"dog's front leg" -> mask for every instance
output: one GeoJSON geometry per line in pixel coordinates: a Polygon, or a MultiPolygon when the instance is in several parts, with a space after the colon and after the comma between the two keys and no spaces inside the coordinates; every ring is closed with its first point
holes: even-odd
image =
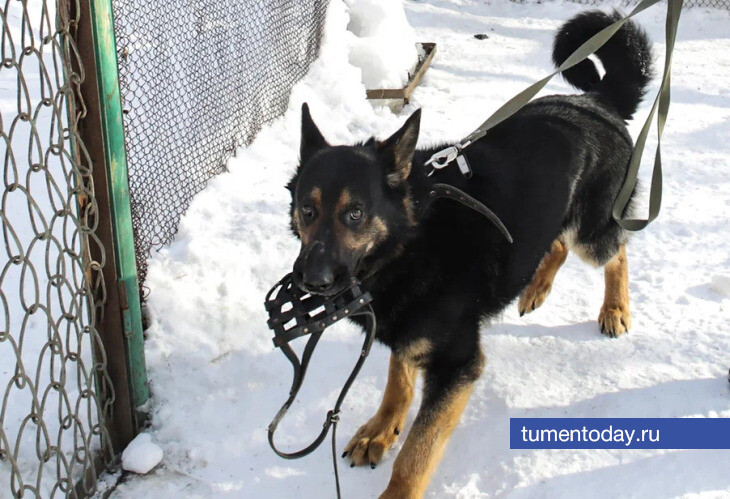
{"type": "Polygon", "coordinates": [[[402,430],[414,393],[417,371],[416,367],[402,357],[391,353],[387,384],[381,404],[377,412],[368,422],[361,426],[345,448],[344,456],[349,455],[353,465],[359,465],[368,464],[373,467],[380,462],[385,451],[391,447],[402,430]]]}
{"type": "Polygon", "coordinates": [[[431,474],[438,463],[452,431],[458,422],[472,391],[474,381],[480,376],[484,362],[483,355],[478,351],[478,357],[465,365],[456,367],[427,367],[425,371],[424,395],[422,405],[405,442],[395,461],[390,481],[380,499],[417,499],[423,496],[431,474]]]}

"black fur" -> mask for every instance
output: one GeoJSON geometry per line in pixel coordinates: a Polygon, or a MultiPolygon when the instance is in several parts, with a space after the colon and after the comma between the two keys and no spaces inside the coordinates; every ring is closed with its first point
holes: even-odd
{"type": "MultiPolygon", "coordinates": [[[[602,47],[596,53],[606,72],[602,80],[592,60],[587,59],[562,73],[563,77],[573,86],[586,92],[595,92],[594,97],[602,100],[605,104],[613,106],[621,117],[627,120],[631,119],[639,104],[653,75],[651,49],[646,33],[636,24],[629,21],[602,47]]],[[[578,15],[564,24],[559,30],[554,39],[553,52],[553,61],[556,67],[563,63],[576,49],[594,35],[623,17],[621,12],[614,10],[610,15],[599,11],[590,11],[578,15]]]]}
{"type": "MultiPolygon", "coordinates": [[[[623,121],[631,117],[640,101],[651,73],[649,44],[644,33],[630,21],[599,54],[608,74],[600,81],[591,61],[564,75],[571,83],[588,92],[582,95],[545,97],[530,103],[465,151],[474,172],[469,181],[453,165],[427,178],[424,163],[441,146],[413,152],[419,116],[414,114],[398,132],[384,142],[371,141],[351,146],[329,146],[316,128],[305,105],[303,112],[302,162],[290,184],[293,216],[313,201],[307,196],[316,187],[322,190],[321,206],[307,227],[315,227],[294,266],[301,285],[305,287],[311,251],[323,251],[328,261],[318,257],[316,267],[333,267],[334,282],[325,292],[336,292],[354,274],[372,294],[378,324],[377,339],[397,352],[407,350],[415,341],[426,339],[433,347],[419,360],[426,372],[426,400],[435,405],[458,380],[471,381],[479,374],[479,329],[481,322],[501,312],[526,287],[553,240],[562,235],[579,255],[600,266],[614,256],[628,235],[611,218],[612,205],[624,179],[633,144],[623,121]],[[410,220],[405,206],[425,203],[432,182],[445,182],[460,188],[489,206],[503,221],[515,239],[510,245],[499,231],[482,216],[449,199],[438,200],[417,220],[410,220]],[[388,236],[363,254],[344,255],[333,233],[371,234],[376,218],[386,222],[388,236]],[[365,215],[355,226],[334,208],[343,189],[347,190],[365,215]],[[390,173],[409,170],[401,182],[390,173]]],[[[616,17],[593,10],[568,21],[556,34],[553,58],[557,64],[589,37],[616,17]]]]}

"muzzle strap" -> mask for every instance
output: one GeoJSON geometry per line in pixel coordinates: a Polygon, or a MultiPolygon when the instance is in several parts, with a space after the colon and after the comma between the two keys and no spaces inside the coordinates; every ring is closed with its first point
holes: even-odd
{"type": "Polygon", "coordinates": [[[336,480],[338,499],[340,494],[335,442],[336,434],[336,425],[339,420],[340,408],[351,386],[365,361],[374,340],[376,328],[376,319],[370,303],[373,299],[369,293],[360,291],[358,280],[353,279],[350,287],[332,297],[310,295],[303,292],[293,283],[292,275],[288,274],[267,293],[265,305],[270,317],[268,323],[269,327],[274,330],[274,345],[282,350],[293,366],[293,379],[288,398],[274,418],[268,428],[268,441],[275,453],[284,459],[296,459],[310,454],[325,440],[331,426],[333,428],[332,437],[333,462],[336,480]],[[320,433],[309,445],[300,450],[287,453],[278,449],[274,442],[274,434],[279,424],[294,401],[303,383],[311,357],[320,338],[326,328],[344,318],[364,315],[367,323],[365,337],[359,358],[341,390],[333,409],[328,411],[320,433]],[[292,340],[305,335],[311,335],[306,344],[300,361],[296,354],[289,344],[292,340]]]}

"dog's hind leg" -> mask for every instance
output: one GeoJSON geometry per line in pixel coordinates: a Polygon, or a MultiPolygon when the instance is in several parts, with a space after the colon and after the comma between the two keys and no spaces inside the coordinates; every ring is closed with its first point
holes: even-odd
{"type": "Polygon", "coordinates": [[[534,310],[543,304],[551,290],[554,279],[558,271],[565,261],[569,251],[567,246],[560,238],[553,241],[549,251],[543,258],[538,267],[533,277],[532,281],[523,292],[518,303],[518,309],[521,316],[534,310]]]}
{"type": "Polygon", "coordinates": [[[417,374],[417,368],[402,356],[391,354],[387,384],[381,404],[377,412],[368,422],[361,426],[347,445],[343,457],[349,454],[353,465],[369,464],[372,468],[381,461],[385,450],[389,449],[396,440],[403,428],[408,410],[412,401],[417,374]]]}
{"type": "Polygon", "coordinates": [[[452,431],[458,422],[472,392],[473,384],[481,373],[484,362],[484,356],[480,353],[467,365],[458,367],[450,366],[433,369],[427,366],[424,378],[424,396],[420,409],[406,440],[394,463],[391,478],[387,487],[379,499],[416,499],[422,497],[427,486],[432,472],[438,463],[452,431]]]}
{"type": "Polygon", "coordinates": [[[604,268],[605,286],[604,302],[601,308],[598,320],[602,333],[610,337],[617,337],[630,329],[631,325],[631,316],[629,306],[628,283],[628,267],[625,244],[620,244],[618,253],[610,260],[606,264],[604,268]]]}

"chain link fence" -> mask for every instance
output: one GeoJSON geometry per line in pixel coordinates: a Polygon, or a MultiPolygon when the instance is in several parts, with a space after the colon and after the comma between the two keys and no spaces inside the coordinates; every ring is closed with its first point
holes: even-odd
{"type": "Polygon", "coordinates": [[[105,261],[92,261],[90,254],[104,255],[104,249],[95,237],[97,207],[91,175],[91,165],[79,135],[78,124],[87,111],[79,90],[85,76],[74,40],[78,19],[72,18],[72,0],[7,0],[0,13],[2,23],[0,81],[0,156],[3,160],[0,250],[0,496],[46,497],[86,495],[94,490],[96,481],[94,459],[101,454],[111,457],[110,439],[103,422],[110,414],[113,393],[96,325],[104,305],[105,287],[99,273],[105,261]]]}
{"type": "Polygon", "coordinates": [[[708,7],[722,9],[726,10],[730,10],[730,0],[684,0],[684,7],[708,7]]]}
{"type": "Polygon", "coordinates": [[[151,251],[171,242],[180,219],[194,195],[202,189],[210,178],[225,170],[227,160],[239,146],[249,144],[263,125],[281,115],[286,109],[291,89],[304,75],[318,54],[328,0],[173,0],[162,2],[143,0],[113,0],[119,64],[138,270],[140,284],[144,282],[147,259],[151,251]]]}
{"type": "MultiPolygon", "coordinates": [[[[635,6],[638,2],[638,0],[568,0],[571,2],[589,6],[608,7],[612,7],[612,6],[625,8],[635,6]]],[[[720,8],[718,9],[730,10],[730,0],[684,0],[684,8],[699,7],[720,8]]],[[[518,3],[528,3],[533,2],[538,3],[542,3],[542,0],[509,0],[518,3]]]]}

